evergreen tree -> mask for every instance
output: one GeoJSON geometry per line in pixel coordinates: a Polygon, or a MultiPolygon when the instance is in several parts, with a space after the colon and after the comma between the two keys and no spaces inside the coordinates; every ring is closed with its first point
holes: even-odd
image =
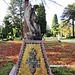
{"type": "Polygon", "coordinates": [[[44,33],[46,33],[46,17],[45,8],[42,2],[40,5],[39,3],[39,9],[37,14],[38,16],[38,24],[40,24],[41,32],[44,36],[44,33]]]}
{"type": "Polygon", "coordinates": [[[13,34],[12,25],[9,19],[12,17],[8,15],[7,15],[5,16],[3,22],[4,20],[5,27],[2,31],[2,33],[6,38],[10,32],[12,36],[13,34]]]}
{"type": "Polygon", "coordinates": [[[13,28],[15,28],[18,32],[20,35],[21,33],[23,38],[23,32],[24,20],[23,21],[24,17],[24,0],[11,0],[10,3],[10,8],[9,6],[10,15],[13,17],[11,19],[13,28]]]}
{"type": "Polygon", "coordinates": [[[61,17],[63,18],[61,19],[69,22],[72,18],[72,20],[73,32],[73,37],[74,35],[74,26],[75,14],[75,3],[71,4],[73,5],[67,5],[69,6],[65,7],[64,11],[61,17]]]}
{"type": "Polygon", "coordinates": [[[58,33],[58,28],[59,24],[58,23],[58,19],[56,14],[55,13],[53,18],[52,25],[51,29],[52,28],[51,30],[54,36],[55,35],[58,33]]]}

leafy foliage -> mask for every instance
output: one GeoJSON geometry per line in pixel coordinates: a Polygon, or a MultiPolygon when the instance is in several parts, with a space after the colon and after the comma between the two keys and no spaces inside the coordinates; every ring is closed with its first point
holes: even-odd
{"type": "Polygon", "coordinates": [[[64,11],[61,17],[62,17],[63,20],[67,19],[65,20],[75,19],[75,3],[71,4],[73,5],[67,5],[69,6],[65,7],[64,11]]]}
{"type": "Polygon", "coordinates": [[[72,20],[73,32],[73,37],[74,35],[74,26],[75,14],[75,3],[71,4],[73,5],[67,5],[69,6],[65,7],[64,11],[61,17],[63,18],[61,19],[69,22],[72,18],[72,20]]]}
{"type": "Polygon", "coordinates": [[[0,33],[3,27],[1,25],[0,28],[0,33]]]}
{"type": "Polygon", "coordinates": [[[23,21],[24,17],[24,0],[18,0],[14,1],[16,0],[12,0],[10,1],[9,12],[10,10],[9,15],[13,16],[11,17],[12,27],[13,28],[15,28],[19,34],[20,36],[22,34],[23,37],[23,32],[24,20],[23,21]]]}
{"type": "Polygon", "coordinates": [[[49,37],[53,35],[51,31],[52,30],[46,30],[46,34],[45,32],[44,37],[49,37]]]}
{"type": "Polygon", "coordinates": [[[75,38],[75,36],[73,37],[74,36],[70,36],[65,39],[70,39],[75,38]]]}
{"type": "Polygon", "coordinates": [[[52,28],[51,30],[54,35],[56,35],[58,32],[58,27],[59,27],[57,15],[55,13],[53,18],[52,25],[51,29],[52,28]]]}
{"type": "Polygon", "coordinates": [[[12,36],[13,34],[12,25],[9,19],[12,17],[8,15],[7,14],[4,18],[4,21],[3,19],[5,26],[5,28],[2,28],[2,35],[5,37],[7,37],[10,32],[12,36]]]}
{"type": "Polygon", "coordinates": [[[37,13],[38,17],[38,24],[40,24],[41,32],[42,34],[46,33],[46,17],[45,8],[42,2],[40,5],[39,3],[39,9],[37,13]]]}
{"type": "Polygon", "coordinates": [[[64,21],[60,23],[59,30],[62,34],[63,36],[67,37],[72,35],[72,28],[71,24],[66,21],[64,21]]]}

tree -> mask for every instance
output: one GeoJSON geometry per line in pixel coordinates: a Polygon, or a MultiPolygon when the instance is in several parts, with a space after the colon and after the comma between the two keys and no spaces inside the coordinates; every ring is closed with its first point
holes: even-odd
{"type": "Polygon", "coordinates": [[[39,3],[39,9],[37,13],[38,17],[38,24],[40,24],[41,32],[44,36],[44,33],[46,33],[46,17],[45,8],[42,2],[40,5],[39,3]]]}
{"type": "Polygon", "coordinates": [[[61,19],[69,22],[72,18],[72,20],[73,32],[73,37],[74,35],[74,26],[75,14],[75,3],[71,4],[73,5],[67,5],[69,6],[65,7],[64,11],[61,17],[63,18],[61,19]]]}
{"type": "MultiPolygon", "coordinates": [[[[27,32],[28,28],[27,25],[25,18],[24,19],[24,30],[25,28],[24,32],[27,33],[28,31],[27,32]]],[[[28,5],[29,1],[30,0],[25,0],[25,4],[24,11],[28,5]]],[[[47,6],[46,0],[40,0],[41,3],[42,1],[44,5],[47,6]]],[[[47,0],[50,1],[60,6],[62,6],[56,2],[52,0],[47,0]]],[[[30,2],[36,1],[37,3],[37,0],[33,0],[30,2]]],[[[44,25],[43,27],[40,28],[43,29],[44,25]]],[[[41,12],[40,10],[39,12],[41,12]]],[[[43,20],[43,22],[44,22],[44,21],[43,20]]],[[[44,32],[43,33],[44,35],[44,32]]]]}
{"type": "Polygon", "coordinates": [[[24,0],[11,0],[9,9],[10,13],[10,15],[13,17],[11,19],[13,28],[15,28],[19,33],[20,35],[21,33],[23,38],[23,32],[24,20],[23,21],[24,17],[24,0]]]}
{"type": "Polygon", "coordinates": [[[0,26],[0,33],[1,31],[3,27],[4,26],[0,26]]]}
{"type": "Polygon", "coordinates": [[[70,23],[68,23],[64,21],[60,23],[59,30],[62,34],[64,37],[65,35],[65,38],[72,35],[72,25],[71,27],[70,23]]]}
{"type": "Polygon", "coordinates": [[[58,27],[59,27],[57,15],[55,13],[53,18],[52,25],[51,29],[52,28],[51,30],[54,36],[55,35],[58,33],[58,27]]]}
{"type": "Polygon", "coordinates": [[[49,26],[47,25],[46,29],[46,33],[44,35],[45,37],[49,37],[53,35],[49,26]]]}
{"type": "Polygon", "coordinates": [[[22,35],[22,37],[24,37],[23,30],[24,24],[23,20],[24,22],[23,18],[24,20],[24,0],[16,0],[19,8],[19,13],[20,19],[20,23],[22,35]]]}
{"type": "Polygon", "coordinates": [[[5,27],[2,31],[4,37],[5,36],[6,37],[10,35],[8,35],[10,32],[12,36],[13,34],[12,25],[9,19],[11,18],[11,16],[7,15],[5,16],[3,22],[4,20],[5,27]]]}
{"type": "Polygon", "coordinates": [[[2,37],[2,30],[3,26],[0,26],[0,40],[2,37]]]}

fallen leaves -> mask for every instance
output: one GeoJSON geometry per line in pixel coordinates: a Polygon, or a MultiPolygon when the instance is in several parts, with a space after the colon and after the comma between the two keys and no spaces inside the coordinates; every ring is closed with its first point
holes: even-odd
{"type": "Polygon", "coordinates": [[[47,48],[47,46],[48,44],[48,48],[49,47],[49,46],[53,48],[54,49],[48,49],[50,48],[47,49],[46,47],[46,49],[47,57],[51,59],[48,59],[50,64],[51,66],[51,64],[56,65],[54,64],[59,65],[74,65],[75,63],[75,44],[73,43],[74,44],[61,43],[48,42],[44,42],[44,45],[45,43],[47,48]],[[65,57],[65,61],[64,59],[65,57]]]}
{"type": "MultiPolygon", "coordinates": [[[[46,43],[46,50],[45,48],[49,62],[50,66],[51,64],[56,65],[75,65],[75,44],[73,43],[74,44],[60,43],[48,42],[44,42],[45,45],[46,43]]],[[[16,64],[18,59],[19,54],[21,46],[23,41],[15,42],[17,41],[13,42],[15,41],[11,42],[10,41],[8,42],[0,42],[0,65],[3,66],[7,64],[7,63],[11,63],[12,61],[12,67],[14,63],[15,64],[16,64]]],[[[10,73],[8,71],[7,75],[10,73]]]]}
{"type": "Polygon", "coordinates": [[[3,61],[0,61],[0,65],[3,65],[9,62],[13,62],[13,64],[17,62],[18,57],[22,43],[23,42],[0,42],[0,59],[3,59],[3,61]],[[7,60],[8,58],[8,62],[7,60]],[[11,59],[13,60],[10,60],[11,59]]]}

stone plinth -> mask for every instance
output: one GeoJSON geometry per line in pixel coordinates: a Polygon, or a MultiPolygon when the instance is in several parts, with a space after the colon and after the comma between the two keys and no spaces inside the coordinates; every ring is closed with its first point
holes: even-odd
{"type": "Polygon", "coordinates": [[[13,75],[52,75],[50,67],[48,61],[46,53],[43,42],[41,41],[39,41],[35,40],[37,41],[31,40],[25,40],[22,45],[18,60],[15,70],[13,75]]]}

